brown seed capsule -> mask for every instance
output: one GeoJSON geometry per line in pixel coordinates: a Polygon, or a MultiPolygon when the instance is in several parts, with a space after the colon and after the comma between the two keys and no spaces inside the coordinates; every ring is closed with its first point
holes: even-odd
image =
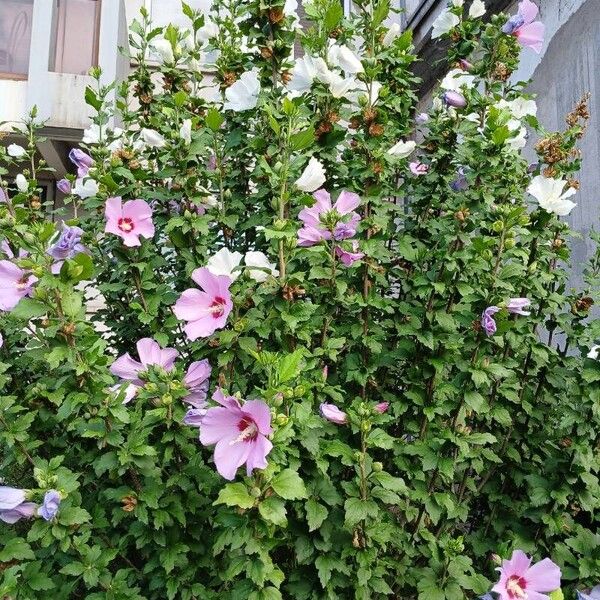
{"type": "Polygon", "coordinates": [[[232,72],[227,72],[223,74],[223,80],[221,84],[222,89],[223,88],[227,88],[237,81],[238,77],[236,73],[232,72]]]}
{"type": "Polygon", "coordinates": [[[40,209],[42,205],[38,196],[33,196],[30,202],[30,207],[34,210],[38,210],[40,209]]]}
{"type": "Polygon", "coordinates": [[[292,78],[292,74],[291,71],[283,71],[281,74],[281,79],[284,84],[286,84],[290,82],[292,78]]]}
{"type": "Polygon", "coordinates": [[[68,336],[72,336],[75,332],[77,326],[73,323],[67,323],[63,325],[62,330],[63,333],[68,336]]]}
{"type": "Polygon", "coordinates": [[[121,499],[122,507],[123,511],[128,512],[133,512],[136,507],[138,502],[136,498],[132,495],[127,495],[121,499]]]}
{"type": "Polygon", "coordinates": [[[265,59],[271,59],[273,56],[273,51],[271,48],[267,47],[262,47],[260,50],[261,56],[265,59]]]}
{"type": "Polygon", "coordinates": [[[269,10],[268,15],[269,21],[272,23],[276,24],[280,23],[283,19],[285,15],[283,9],[279,7],[275,8],[273,8],[269,10]]]}
{"type": "Polygon", "coordinates": [[[586,296],[578,299],[574,305],[574,309],[578,312],[588,312],[594,304],[594,300],[590,297],[586,296]]]}
{"type": "Polygon", "coordinates": [[[493,78],[499,81],[506,81],[511,76],[512,70],[508,68],[506,64],[501,62],[497,62],[495,66],[492,74],[493,78]]]}
{"type": "Polygon", "coordinates": [[[571,178],[567,180],[567,182],[570,188],[577,190],[581,189],[580,188],[580,183],[577,179],[571,178]]]}
{"type": "Polygon", "coordinates": [[[384,129],[383,125],[375,123],[372,123],[369,127],[369,134],[374,137],[377,137],[382,135],[384,131],[384,129]]]}
{"type": "Polygon", "coordinates": [[[552,248],[555,250],[560,249],[564,244],[564,240],[560,239],[561,238],[556,238],[552,243],[552,248]]]}
{"type": "Polygon", "coordinates": [[[133,170],[136,170],[140,168],[141,166],[141,164],[139,160],[136,159],[134,160],[129,161],[129,168],[133,170]]]}
{"type": "Polygon", "coordinates": [[[371,107],[370,108],[366,108],[363,113],[363,116],[365,123],[370,123],[376,119],[377,115],[377,110],[371,107]]]}
{"type": "Polygon", "coordinates": [[[210,341],[209,339],[208,345],[212,348],[214,348],[219,347],[220,343],[219,339],[213,338],[210,341]]]}
{"type": "Polygon", "coordinates": [[[361,124],[361,120],[359,116],[356,116],[352,117],[349,123],[349,127],[356,130],[356,129],[360,128],[361,124]]]}
{"type": "Polygon", "coordinates": [[[568,437],[564,437],[560,442],[560,446],[564,448],[568,448],[571,447],[572,443],[572,439],[568,437]]]}
{"type": "Polygon", "coordinates": [[[373,165],[373,172],[376,174],[381,174],[384,170],[382,163],[378,162],[374,162],[373,165]]]}

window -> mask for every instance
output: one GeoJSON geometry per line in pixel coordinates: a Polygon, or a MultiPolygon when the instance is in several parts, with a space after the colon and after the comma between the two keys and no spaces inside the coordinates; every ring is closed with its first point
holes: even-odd
{"type": "Polygon", "coordinates": [[[28,73],[33,11],[33,0],[0,0],[0,77],[19,79],[26,79],[28,73]]]}
{"type": "Polygon", "coordinates": [[[99,29],[101,0],[56,0],[54,40],[54,49],[51,55],[53,61],[50,70],[57,72],[83,75],[88,73],[90,68],[98,64],[99,29]]]}

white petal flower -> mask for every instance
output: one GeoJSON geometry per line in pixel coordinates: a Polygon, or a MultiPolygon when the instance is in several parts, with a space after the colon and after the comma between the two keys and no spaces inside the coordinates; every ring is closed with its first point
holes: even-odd
{"type": "Polygon", "coordinates": [[[226,248],[222,248],[208,259],[206,266],[211,273],[215,275],[225,275],[229,277],[234,281],[239,277],[241,271],[235,269],[239,266],[243,257],[241,253],[237,252],[232,252],[226,248]]]}
{"type": "Polygon", "coordinates": [[[238,80],[225,90],[225,95],[227,100],[224,105],[225,110],[232,110],[239,112],[251,109],[256,107],[258,100],[259,93],[261,88],[257,68],[253,70],[243,73],[238,80]]]}
{"type": "Polygon", "coordinates": [[[357,86],[357,81],[352,77],[344,78],[339,74],[329,70],[327,73],[322,73],[318,74],[318,79],[329,86],[330,91],[333,97],[337,99],[347,96],[348,92],[357,86]]]}
{"type": "Polygon", "coordinates": [[[450,91],[460,92],[462,87],[472,88],[475,83],[475,76],[469,74],[467,71],[458,68],[450,70],[440,84],[442,89],[450,91]]]}
{"type": "Polygon", "coordinates": [[[98,193],[99,189],[98,183],[94,180],[90,178],[80,178],[76,180],[75,185],[72,191],[73,194],[78,196],[83,199],[88,198],[94,196],[98,193]]]}
{"type": "Polygon", "coordinates": [[[28,182],[24,175],[22,174],[18,174],[15,179],[15,182],[17,187],[20,192],[24,193],[28,191],[28,182]]]}
{"type": "Polygon", "coordinates": [[[382,43],[384,46],[389,47],[400,34],[402,29],[398,23],[393,23],[388,30],[383,38],[382,43]]]}
{"type": "Polygon", "coordinates": [[[473,0],[469,10],[469,18],[478,18],[483,16],[486,12],[486,8],[483,0],[473,0]]]}
{"type": "Polygon", "coordinates": [[[298,8],[298,0],[286,0],[284,5],[283,10],[285,16],[290,16],[298,18],[297,10],[298,8]]]}
{"type": "Polygon", "coordinates": [[[538,174],[532,181],[527,190],[539,203],[540,207],[559,216],[567,216],[577,204],[567,199],[577,193],[576,190],[570,187],[564,192],[566,181],[562,179],[547,178],[538,174]]]}
{"type": "Polygon", "coordinates": [[[327,56],[329,63],[340,68],[348,74],[353,74],[362,73],[364,70],[363,66],[359,58],[348,46],[344,45],[332,44],[329,49],[327,56]]]}
{"type": "Polygon", "coordinates": [[[463,6],[464,4],[464,0],[452,0],[452,5],[455,7],[459,7],[459,8],[463,6]]]}
{"type": "Polygon", "coordinates": [[[535,101],[520,97],[508,102],[504,99],[499,100],[495,105],[497,109],[504,109],[509,111],[515,119],[521,119],[527,116],[531,116],[535,117],[537,114],[537,105],[535,101]]]}
{"type": "Polygon", "coordinates": [[[520,122],[516,120],[511,120],[507,123],[507,127],[512,131],[517,131],[517,135],[509,138],[506,141],[506,145],[515,151],[520,151],[526,146],[527,142],[527,128],[520,126],[520,122]],[[513,127],[516,123],[517,127],[513,127]]]}
{"type": "Polygon", "coordinates": [[[291,79],[287,84],[287,88],[298,93],[302,94],[310,91],[312,84],[319,73],[324,74],[330,72],[322,58],[317,58],[307,54],[296,60],[294,66],[291,70],[291,79]]]}
{"type": "Polygon", "coordinates": [[[311,157],[301,176],[294,184],[301,190],[307,192],[314,192],[322,186],[326,180],[326,174],[322,163],[314,157],[311,157]]]}
{"type": "Polygon", "coordinates": [[[440,14],[434,22],[431,35],[432,39],[436,39],[445,35],[460,24],[460,20],[458,16],[447,10],[440,14]]]}
{"type": "Polygon", "coordinates": [[[11,144],[7,147],[7,151],[8,155],[14,158],[21,158],[26,155],[26,150],[21,146],[17,144],[11,144]]]}
{"type": "Polygon", "coordinates": [[[185,119],[180,129],[180,137],[186,144],[190,144],[191,142],[192,123],[191,119],[185,119]]]}
{"type": "Polygon", "coordinates": [[[219,28],[217,24],[211,19],[207,16],[205,16],[205,22],[203,26],[199,29],[197,34],[200,41],[204,42],[208,42],[212,38],[218,37],[219,33],[219,28]]]}
{"type": "Polygon", "coordinates": [[[596,345],[592,347],[590,351],[587,355],[587,357],[591,359],[596,360],[599,358],[600,354],[600,345],[596,345]]]}
{"type": "Polygon", "coordinates": [[[244,258],[245,264],[249,267],[258,267],[258,269],[249,269],[249,276],[257,282],[263,282],[268,278],[269,273],[275,277],[279,275],[279,272],[276,268],[276,264],[269,262],[268,258],[264,253],[257,251],[251,251],[246,253],[244,258]]]}
{"type": "Polygon", "coordinates": [[[158,132],[152,129],[143,128],[140,133],[141,138],[146,145],[155,148],[161,148],[166,145],[166,141],[164,137],[158,132]]]}
{"type": "MultiPolygon", "coordinates": [[[[356,81],[356,87],[358,91],[354,91],[348,94],[347,95],[348,99],[355,105],[359,105],[359,99],[362,97],[367,97],[368,92],[367,85],[361,81],[356,81]]],[[[379,93],[382,87],[381,83],[377,81],[373,81],[371,85],[370,98],[368,98],[369,104],[373,105],[377,100],[379,96],[379,93]]]]}
{"type": "Polygon", "coordinates": [[[165,39],[160,37],[152,40],[151,45],[152,49],[157,53],[163,63],[174,63],[175,59],[173,49],[171,42],[165,39]]]}
{"type": "Polygon", "coordinates": [[[416,145],[416,141],[405,141],[401,140],[398,142],[387,151],[387,154],[400,158],[406,158],[415,151],[416,145]]]}

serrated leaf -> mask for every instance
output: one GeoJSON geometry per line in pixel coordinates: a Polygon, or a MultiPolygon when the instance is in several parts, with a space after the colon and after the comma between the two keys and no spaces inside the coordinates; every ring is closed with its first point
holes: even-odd
{"type": "Polygon", "coordinates": [[[214,505],[224,504],[228,506],[248,509],[253,507],[255,503],[255,499],[249,493],[245,485],[239,482],[237,483],[228,483],[220,491],[217,499],[214,503],[214,505]]]}
{"type": "Polygon", "coordinates": [[[278,474],[271,482],[271,486],[278,495],[285,499],[290,500],[302,499],[307,497],[307,494],[304,482],[300,477],[297,472],[290,469],[285,469],[278,474]]]}

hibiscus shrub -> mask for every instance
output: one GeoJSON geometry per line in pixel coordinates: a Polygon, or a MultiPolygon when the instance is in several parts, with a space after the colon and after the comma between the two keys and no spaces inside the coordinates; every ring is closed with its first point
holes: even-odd
{"type": "Polygon", "coordinates": [[[547,132],[537,123],[535,102],[512,77],[522,47],[538,51],[544,33],[534,3],[523,0],[517,16],[488,15],[481,0],[467,6],[454,0],[434,25],[434,37],[450,38],[448,71],[428,113],[418,113],[411,35],[388,23],[388,0],[356,0],[354,15],[345,18],[339,0],[313,0],[303,5],[309,24],[301,31],[292,1],[217,2],[209,18],[183,5],[190,29],[153,28],[145,11],[131,29],[135,68],[126,82],[106,86],[98,72],[85,98],[95,113],[81,149],[70,154],[78,172],[58,183],[67,201],[55,208],[41,198],[35,110],[17,130],[27,141],[0,154],[3,166],[19,170],[15,187],[4,185],[0,215],[3,257],[0,262],[1,366],[0,597],[21,600],[42,598],[99,600],[379,598],[457,600],[491,592],[503,599],[561,597],[558,589],[591,588],[600,573],[599,501],[600,401],[599,323],[590,317],[599,284],[600,253],[595,249],[577,291],[569,283],[570,230],[564,219],[574,205],[580,157],[576,146],[589,118],[586,97],[568,114],[565,131],[547,132]],[[535,165],[522,157],[528,131],[537,136],[535,165]],[[208,75],[200,67],[209,56],[215,63],[208,75]]]}

